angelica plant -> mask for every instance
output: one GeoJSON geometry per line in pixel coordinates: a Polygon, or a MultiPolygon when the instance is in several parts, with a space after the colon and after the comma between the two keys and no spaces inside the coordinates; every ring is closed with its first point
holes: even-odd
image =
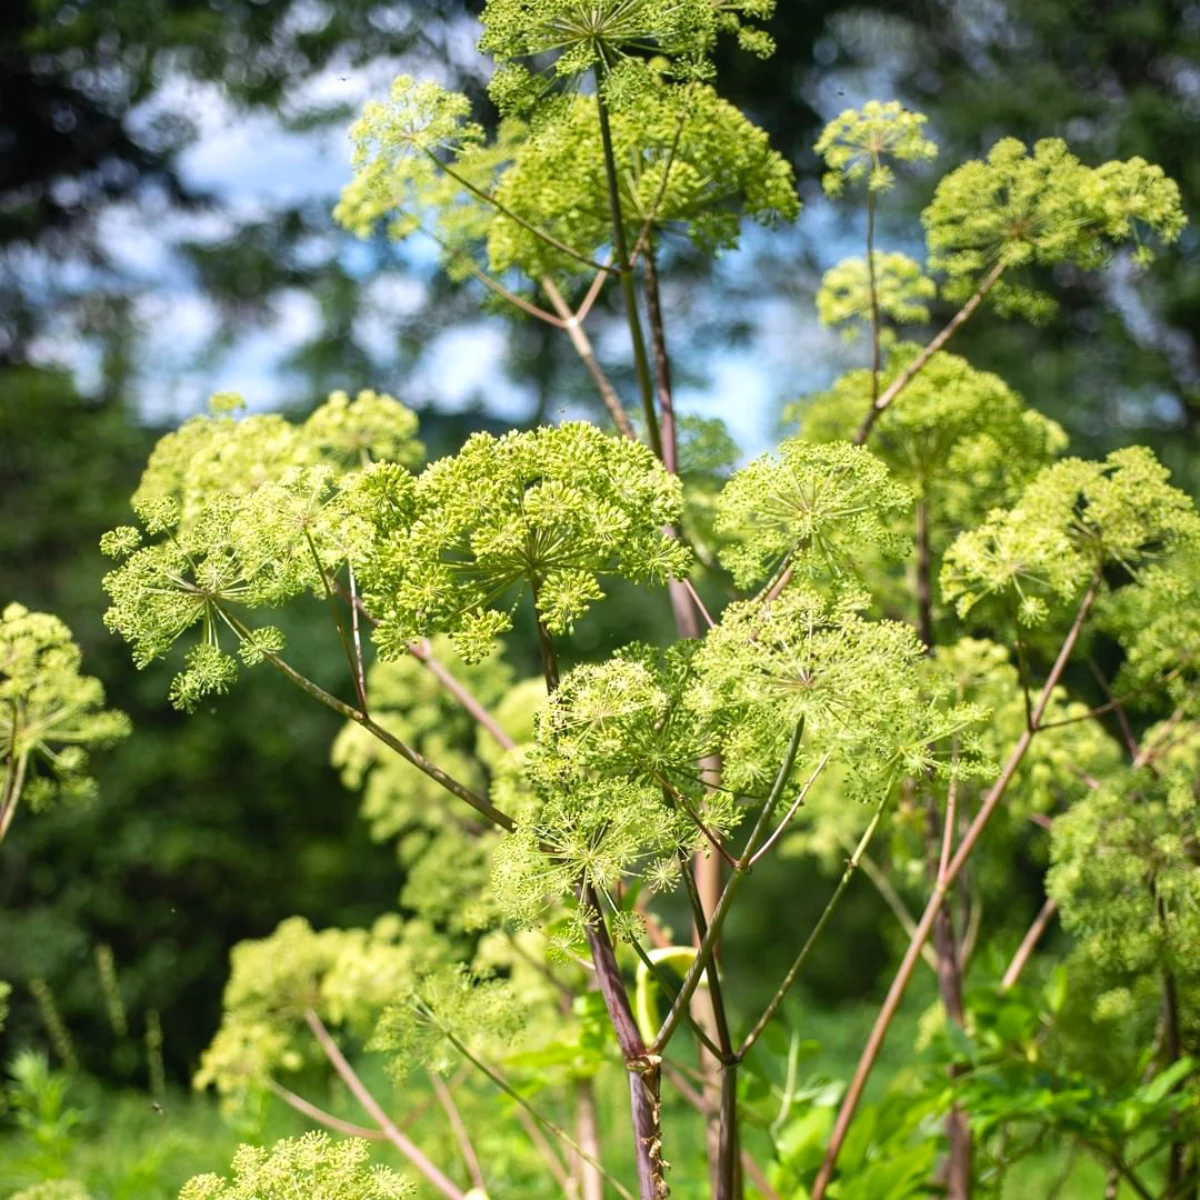
{"type": "MultiPolygon", "coordinates": [[[[865,254],[831,269],[816,300],[821,320],[866,334],[863,364],[789,410],[799,431],[744,466],[720,425],[679,419],[660,283],[675,236],[710,254],[735,247],[744,221],[787,222],[799,211],[791,167],[720,94],[712,63],[721,36],[764,54],[771,3],[489,0],[480,47],[498,62],[490,91],[504,117],[494,137],[473,121],[467,99],[405,76],[353,126],[354,169],[335,216],[354,235],[432,236],[451,275],[565,336],[596,386],[613,429],[582,421],[468,439],[455,454],[423,465],[414,414],[389,396],[335,394],[305,422],[239,413],[228,395],[161,442],[132,501],[137,523],[109,533],[108,622],[142,665],[169,656],[180,664],[168,698],[184,710],[234,689],[242,668],[272,669],[345,720],[332,759],[405,870],[399,909],[364,930],[315,930],[299,917],[234,951],[223,1022],[195,1081],[245,1112],[271,1094],[331,1130],[385,1143],[433,1193],[666,1197],[682,1173],[669,1120],[684,1104],[704,1130],[707,1189],[720,1200],[800,1188],[812,1196],[971,1194],[994,1149],[979,1121],[1008,1109],[961,1056],[898,1118],[894,1099],[874,1116],[879,1145],[846,1138],[892,1019],[920,962],[937,972],[938,1002],[922,1029],[982,1039],[974,1063],[993,1062],[978,986],[993,998],[1013,990],[1057,909],[1084,947],[1062,969],[1175,1014],[1139,1050],[1169,1103],[1124,1078],[1121,1096],[1176,1123],[1158,1152],[1175,1187],[1192,1168],[1181,1088],[1200,1015],[1192,1012],[1193,805],[1199,515],[1146,450],[1126,447],[1099,464],[1064,458],[1065,434],[994,375],[946,350],[957,329],[984,310],[1036,320],[1047,310],[1037,274],[1050,267],[1100,271],[1117,255],[1146,264],[1184,225],[1173,183],[1141,160],[1086,167],[1060,142],[1000,142],[984,159],[951,168],[924,213],[925,262],[878,246],[878,216],[900,174],[929,173],[938,152],[925,118],[891,101],[841,113],[816,143],[831,196],[865,205],[865,254]],[[804,1138],[783,1113],[767,1122],[778,1162],[742,1132],[756,1102],[749,1082],[817,941],[861,871],[877,887],[909,942],[839,1111],[798,1118],[830,1133],[800,1174],[781,1149],[804,1138]],[[754,870],[780,854],[800,889],[819,886],[821,863],[841,871],[815,927],[795,939],[792,965],[760,1010],[725,962],[731,911],[755,905],[754,870]],[[1052,863],[1047,902],[1002,980],[980,982],[977,948],[1004,902],[1010,859],[1029,838],[1052,863]],[[618,581],[672,613],[677,639],[578,661],[566,647],[618,581]],[[318,604],[346,664],[342,689],[320,687],[285,643],[274,610],[318,604]],[[584,326],[606,287],[620,292],[636,397],[625,397],[604,370],[584,326]],[[441,1131],[400,1127],[352,1060],[382,1053],[395,1076],[446,1117],[441,1131]],[[1125,659],[1098,703],[1080,695],[1076,669],[1102,637],[1125,659]],[[507,654],[523,619],[535,630],[540,677],[519,679],[507,654]],[[372,1121],[361,1127],[311,1097],[331,1074],[372,1121]],[[496,1147],[494,1121],[466,1119],[498,1103],[525,1128],[520,1150],[496,1147]],[[599,1099],[614,1082],[628,1091],[628,1123],[601,1130],[599,1099]],[[944,305],[958,306],[939,333],[916,335],[944,305]]],[[[312,1140],[239,1156],[231,1182],[204,1176],[185,1195],[400,1194],[398,1179],[365,1166],[361,1144],[312,1140]]],[[[1095,1121],[1056,1124],[1147,1186],[1112,1138],[1117,1108],[1095,1121]]]]}
{"type": "Polygon", "coordinates": [[[89,749],[107,747],[127,736],[131,727],[123,712],[104,709],[104,690],[100,680],[80,674],[81,652],[64,623],[52,615],[32,612],[13,602],[0,612],[0,763],[4,767],[3,789],[0,793],[0,841],[7,834],[23,796],[34,811],[53,802],[87,799],[96,787],[87,771],[89,749]]]}

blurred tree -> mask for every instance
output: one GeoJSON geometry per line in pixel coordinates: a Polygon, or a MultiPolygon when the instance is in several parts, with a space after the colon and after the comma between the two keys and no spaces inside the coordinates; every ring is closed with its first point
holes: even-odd
{"type": "Polygon", "coordinates": [[[1192,492],[1200,488],[1200,274],[1200,160],[1194,151],[1200,120],[1200,4],[1188,0],[1010,0],[988,5],[935,0],[900,63],[904,93],[931,116],[949,153],[974,156],[1004,134],[1027,139],[1062,135],[1087,163],[1136,154],[1159,164],[1177,181],[1193,225],[1147,277],[1130,287],[1131,267],[1100,279],[1066,271],[1057,276],[1059,310],[1048,331],[995,322],[963,332],[963,351],[982,367],[1003,368],[1006,378],[1068,427],[1076,452],[1091,456],[1134,441],[1150,444],[1192,492]]]}

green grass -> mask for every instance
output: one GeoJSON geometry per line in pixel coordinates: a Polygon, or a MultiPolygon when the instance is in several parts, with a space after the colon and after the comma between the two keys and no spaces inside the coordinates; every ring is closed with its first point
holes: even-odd
{"type": "MultiPolygon", "coordinates": [[[[37,1133],[17,1131],[11,1112],[0,1116],[0,1197],[10,1197],[31,1184],[54,1178],[72,1178],[84,1185],[93,1200],[175,1200],[180,1186],[192,1176],[211,1171],[224,1173],[237,1146],[244,1141],[268,1145],[312,1126],[273,1097],[250,1121],[238,1127],[222,1116],[215,1099],[178,1090],[157,1106],[143,1093],[106,1091],[88,1079],[74,1078],[59,1101],[43,1096],[37,1133]]],[[[498,1185],[494,1197],[521,1196],[522,1200],[558,1196],[558,1189],[531,1150],[510,1103],[487,1085],[454,1088],[485,1171],[498,1185]]],[[[1021,1162],[1011,1170],[1001,1191],[987,1194],[1000,1200],[1093,1200],[1104,1193],[1105,1171],[1081,1155],[1072,1159],[1066,1145],[1021,1162]]],[[[363,1077],[399,1121],[415,1115],[409,1132],[434,1160],[466,1188],[470,1185],[442,1111],[428,1102],[427,1082],[418,1077],[399,1089],[389,1082],[378,1059],[363,1063],[363,1077]]],[[[798,1036],[820,1042],[821,1052],[804,1066],[805,1074],[847,1079],[875,1012],[870,1005],[845,1006],[833,1012],[796,1002],[788,1016],[798,1036]]],[[[663,1116],[675,1200],[708,1200],[703,1126],[691,1109],[668,1099],[663,1116]]],[[[614,1069],[597,1082],[606,1165],[621,1178],[631,1178],[625,1122],[627,1095],[624,1079],[614,1069]]],[[[919,986],[897,1020],[867,1099],[878,1099],[895,1073],[910,1061],[919,1020],[931,996],[919,986]]],[[[297,1089],[346,1120],[365,1123],[344,1090],[327,1080],[314,1079],[297,1089]]],[[[765,1132],[746,1121],[746,1144],[762,1165],[770,1159],[770,1144],[765,1132]]],[[[402,1169],[404,1165],[389,1145],[377,1146],[377,1161],[402,1169]]],[[[570,1117],[545,1097],[534,1099],[554,1119],[566,1125],[570,1117]]]]}

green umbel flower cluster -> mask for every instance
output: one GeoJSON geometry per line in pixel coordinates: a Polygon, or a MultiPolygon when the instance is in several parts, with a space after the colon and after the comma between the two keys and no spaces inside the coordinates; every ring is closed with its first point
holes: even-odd
{"type": "Polygon", "coordinates": [[[211,1173],[191,1179],[180,1191],[180,1200],[403,1200],[415,1194],[411,1184],[391,1169],[371,1164],[369,1144],[356,1138],[333,1142],[325,1133],[313,1132],[277,1143],[271,1149],[243,1145],[232,1160],[232,1177],[228,1180],[211,1173]]]}
{"type": "Polygon", "coordinates": [[[1142,570],[1138,587],[1118,589],[1108,600],[1100,617],[1105,628],[1120,641],[1126,655],[1116,683],[1120,694],[1131,694],[1131,704],[1152,703],[1163,690],[1190,720],[1197,708],[1197,685],[1200,680],[1200,547],[1190,547],[1142,570]]]}
{"type": "Polygon", "coordinates": [[[893,531],[893,517],[911,508],[911,492],[890,478],[886,466],[868,450],[845,443],[812,443],[795,437],[781,443],[778,455],[766,454],[733,475],[718,500],[715,531],[729,541],[719,554],[740,588],[748,588],[763,580],[789,556],[794,567],[812,573],[825,573],[836,577],[847,572],[869,547],[892,556],[903,556],[909,549],[905,539],[893,531]]]}
{"type": "MultiPolygon", "coordinates": [[[[1185,224],[1177,186],[1158,169],[1138,159],[1108,163],[1094,170],[1081,164],[1059,138],[1039,141],[1030,152],[1022,142],[1009,138],[996,143],[986,159],[967,163],[948,174],[939,184],[933,200],[921,217],[927,232],[930,268],[947,276],[942,291],[950,299],[965,300],[991,270],[1066,264],[1088,270],[1104,265],[1116,244],[1135,239],[1139,261],[1148,261],[1154,255],[1143,238],[1150,236],[1168,244],[1177,239],[1185,224]]],[[[1001,280],[992,290],[992,299],[1005,311],[1036,319],[1051,311],[1048,296],[1001,280]]]]}
{"type": "Polygon", "coordinates": [[[202,634],[172,685],[171,700],[178,708],[193,709],[206,695],[226,693],[238,675],[237,659],[250,667],[283,650],[283,635],[273,627],[250,628],[236,612],[281,605],[307,592],[324,594],[326,577],[351,559],[367,558],[381,522],[393,518],[411,481],[406,468],[421,455],[414,415],[391,397],[364,390],[353,400],[339,391],[299,426],[276,415],[250,416],[240,421],[226,414],[241,404],[239,397],[216,396],[212,416],[194,417],[157,444],[132,503],[144,530],[124,526],[105,535],[100,546],[109,555],[127,560],[103,580],[112,603],[105,616],[107,626],[130,642],[139,667],[164,656],[184,633],[199,625],[202,634]],[[145,534],[160,540],[143,544],[145,534]]]}
{"type": "Polygon", "coordinates": [[[91,1195],[82,1184],[74,1180],[52,1180],[39,1183],[15,1193],[11,1200],[92,1200],[91,1195]]]}
{"type": "Polygon", "coordinates": [[[6,831],[22,796],[36,809],[55,799],[74,799],[90,797],[96,786],[87,773],[89,749],[107,747],[129,734],[130,724],[124,713],[104,709],[104,690],[99,680],[80,674],[81,653],[66,625],[52,615],[31,612],[19,604],[9,604],[0,614],[0,764],[4,772],[3,791],[0,795],[0,840],[6,831]]]}
{"type": "MultiPolygon", "coordinates": [[[[579,666],[566,675],[537,721],[537,739],[526,760],[525,774],[540,803],[513,835],[502,838],[494,858],[493,885],[503,913],[527,925],[543,919],[548,901],[570,901],[584,884],[609,897],[627,876],[642,878],[653,888],[676,885],[680,856],[706,850],[701,828],[725,836],[740,822],[742,811],[727,793],[705,788],[696,765],[711,748],[686,703],[690,648],[675,649],[663,659],[647,648],[632,646],[607,663],[579,666]]],[[[640,931],[635,924],[622,925],[618,917],[617,936],[631,936],[640,931]]]]}
{"type": "Polygon", "coordinates": [[[552,76],[569,82],[592,70],[604,76],[611,92],[628,104],[653,86],[654,73],[645,62],[652,55],[654,68],[688,81],[712,75],[711,56],[720,33],[734,33],[743,48],[765,57],[774,48],[770,38],[756,24],[772,16],[775,0],[732,0],[718,4],[701,0],[488,0],[482,18],[484,29],[479,48],[502,64],[493,80],[492,95],[502,111],[523,111],[544,94],[547,85],[534,77],[525,62],[552,56],[552,76]]]}
{"type": "Polygon", "coordinates": [[[186,529],[204,517],[205,506],[221,496],[248,496],[265,484],[279,482],[287,472],[299,467],[326,466],[336,473],[378,460],[415,468],[424,452],[416,438],[417,416],[392,397],[364,389],[353,400],[344,392],[335,392],[301,424],[294,424],[276,414],[257,414],[237,420],[232,414],[245,407],[240,396],[220,393],[210,401],[210,414],[193,417],[157,443],[133,499],[134,508],[168,501],[178,510],[178,523],[186,529]]]}
{"type": "Polygon", "coordinates": [[[404,527],[381,539],[362,575],[365,599],[379,622],[374,638],[385,658],[402,654],[409,639],[440,631],[448,634],[465,662],[478,661],[490,651],[496,636],[511,627],[511,612],[525,590],[531,591],[539,619],[551,633],[563,633],[603,595],[598,577],[615,574],[636,582],[658,583],[687,573],[690,557],[685,547],[663,531],[681,519],[681,493],[678,480],[667,473],[647,448],[582,422],[502,436],[473,435],[457,455],[431,464],[415,482],[410,519],[404,527]]]}
{"type": "MultiPolygon", "coordinates": [[[[791,165],[770,146],[767,135],[709,87],[698,85],[684,89],[662,89],[648,94],[635,110],[615,112],[612,121],[613,154],[620,164],[619,189],[628,245],[634,245],[644,228],[682,232],[701,250],[711,254],[736,246],[743,217],[767,225],[794,220],[800,209],[791,165]]],[[[501,271],[516,266],[534,279],[550,271],[587,270],[586,265],[557,251],[528,226],[548,232],[588,257],[600,258],[613,235],[596,97],[576,96],[557,109],[553,119],[538,123],[520,143],[495,187],[496,199],[530,223],[527,227],[502,218],[492,222],[487,238],[491,269],[501,271]]]]}
{"type": "MultiPolygon", "coordinates": [[[[923,708],[935,770],[904,771],[898,790],[900,799],[892,808],[888,862],[902,881],[923,889],[928,869],[929,804],[944,813],[949,788],[954,787],[957,804],[971,806],[994,780],[999,765],[1026,728],[1028,709],[1018,670],[1005,646],[981,639],[965,638],[940,647],[913,672],[907,665],[902,668],[909,696],[918,696],[913,715],[923,708]]],[[[1028,819],[1032,814],[1052,812],[1083,796],[1088,788],[1083,778],[1102,777],[1120,765],[1120,747],[1094,722],[1045,729],[1034,741],[1007,790],[1003,815],[989,832],[990,845],[1011,846],[1014,855],[1028,839],[1028,819]]],[[[844,763],[833,760],[811,788],[783,847],[786,855],[812,854],[835,871],[853,849],[872,814],[852,785],[853,775],[844,763]]],[[[1080,722],[1087,710],[1058,687],[1051,695],[1043,721],[1049,726],[1061,721],[1080,722]]],[[[999,871],[976,878],[979,886],[1000,891],[1010,886],[1010,876],[999,871]]]]}
{"type": "MultiPolygon", "coordinates": [[[[480,129],[466,121],[466,100],[403,76],[394,83],[389,104],[370,103],[353,129],[355,178],[346,186],[334,217],[353,234],[367,237],[382,220],[394,241],[422,229],[441,244],[449,272],[463,278],[486,252],[486,265],[498,274],[516,267],[535,282],[550,272],[585,272],[612,241],[612,220],[596,96],[571,96],[530,126],[515,118],[503,122],[494,143],[485,143],[480,129]]],[[[704,84],[682,88],[659,87],[643,96],[635,110],[614,112],[611,122],[614,156],[622,165],[618,180],[628,244],[634,245],[642,231],[669,228],[682,231],[709,253],[735,246],[743,216],[765,224],[793,220],[799,209],[791,166],[770,147],[766,134],[704,84]]]]}
{"type": "MultiPolygon", "coordinates": [[[[352,161],[355,174],[334,210],[335,220],[359,237],[368,237],[380,220],[389,217],[388,234],[400,241],[420,228],[419,211],[426,206],[455,207],[456,191],[448,189],[438,163],[459,158],[466,150],[482,147],[485,136],[481,126],[469,121],[470,105],[466,96],[448,91],[431,82],[419,82],[409,76],[398,76],[393,82],[388,103],[370,101],[348,133],[354,146],[352,161]]],[[[457,203],[468,219],[478,206],[469,195],[457,203]]],[[[496,162],[487,162],[488,169],[477,182],[480,187],[489,186],[496,162]]],[[[475,170],[465,172],[469,178],[478,172],[481,161],[474,159],[475,170]]],[[[486,230],[486,220],[477,231],[481,237],[486,230]]]]}
{"type": "MultiPolygon", "coordinates": [[[[899,324],[919,324],[929,321],[928,301],[937,295],[936,284],[923,273],[919,265],[904,254],[874,251],[872,256],[875,276],[875,302],[881,317],[899,324]]],[[[867,258],[848,258],[840,262],[824,274],[816,299],[818,316],[823,325],[843,328],[845,338],[852,339],[872,322],[872,309],[870,272],[867,258]]],[[[886,341],[892,334],[886,329],[881,332],[886,341]]]]}
{"type": "Polygon", "coordinates": [[[867,598],[847,591],[832,601],[810,586],[792,583],[771,603],[747,602],[731,605],[695,655],[696,678],[688,702],[713,731],[729,786],[752,795],[761,794],[777,770],[792,731],[802,722],[804,734],[795,770],[798,779],[826,758],[847,771],[847,789],[860,798],[881,799],[900,778],[949,773],[954,766],[938,744],[959,735],[967,746],[958,763],[960,769],[973,758],[965,732],[984,716],[975,705],[945,704],[946,685],[932,695],[921,671],[925,650],[911,626],[898,621],[870,621],[861,614],[867,598]]]}
{"type": "Polygon", "coordinates": [[[869,101],[860,109],[846,109],[825,127],[814,148],[829,169],[822,179],[825,190],[831,196],[840,196],[848,184],[865,183],[869,192],[887,191],[895,184],[892,163],[933,161],[937,154],[937,145],[925,135],[926,116],[909,110],[897,101],[884,102],[869,101]]]}
{"type": "Polygon", "coordinates": [[[1053,864],[1046,884],[1050,895],[1058,902],[1064,924],[1081,940],[1077,953],[1085,962],[1117,979],[1171,970],[1180,981],[1194,985],[1200,978],[1200,872],[1197,868],[1197,848],[1200,837],[1200,809],[1193,770],[1173,770],[1163,774],[1150,770],[1117,772],[1056,820],[1052,837],[1053,864]]]}
{"type": "MultiPolygon", "coordinates": [[[[901,398],[882,413],[872,432],[871,449],[888,467],[893,477],[912,489],[918,498],[931,499],[956,530],[977,523],[994,506],[1013,500],[1021,487],[1065,448],[1066,436],[1056,422],[1031,409],[996,375],[973,368],[964,358],[942,351],[933,355],[905,390],[901,398]]],[[[849,436],[873,400],[871,371],[853,370],[837,380],[829,391],[792,407],[788,415],[801,418],[804,437],[821,442],[849,436]]],[[[901,342],[889,352],[879,385],[884,389],[919,356],[920,346],[901,342]]]]}
{"type": "Polygon", "coordinates": [[[942,574],[942,589],[947,600],[955,601],[963,617],[984,597],[998,597],[1016,610],[1022,623],[1036,625],[1046,621],[1052,610],[1070,602],[1104,566],[1116,567],[1133,576],[1164,554],[1200,543],[1200,518],[1190,498],[1167,483],[1169,472],[1142,446],[1111,453],[1103,463],[1069,459],[1044,469],[1026,489],[1014,508],[994,511],[980,527],[962,534],[948,552],[942,574]]]}
{"type": "Polygon", "coordinates": [[[314,931],[302,917],[286,920],[267,938],[239,943],[231,953],[231,976],[225,992],[221,1027],[203,1056],[194,1084],[199,1090],[212,1086],[234,1108],[261,1089],[276,1072],[294,1072],[319,1057],[305,1018],[310,1010],[330,1027],[362,1044],[404,1053],[396,1065],[404,1069],[423,1064],[439,1070],[457,1059],[446,1038],[451,1032],[465,1044],[491,1046],[510,1043],[520,1028],[520,1010],[506,985],[454,965],[457,956],[450,944],[424,921],[385,916],[370,929],[314,931]]]}

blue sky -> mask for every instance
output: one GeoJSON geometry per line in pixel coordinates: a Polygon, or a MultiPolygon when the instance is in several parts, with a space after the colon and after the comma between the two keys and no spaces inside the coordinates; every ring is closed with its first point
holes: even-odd
{"type": "MultiPolygon", "coordinates": [[[[143,331],[141,403],[149,418],[174,422],[200,409],[214,390],[237,390],[253,409],[269,409],[295,397],[295,381],[282,369],[283,360],[319,327],[316,300],[298,289],[284,294],[269,325],[251,329],[215,358],[202,354],[216,327],[216,315],[171,245],[182,237],[219,239],[234,219],[253,218],[283,204],[334,198],[349,175],[349,144],[345,130],[336,126],[306,133],[291,132],[271,115],[242,113],[228,104],[217,87],[172,80],[140,115],[147,122],[159,111],[187,112],[198,133],[179,163],[186,182],[219,197],[214,212],[184,216],[156,208],[152,197],[112,209],[102,220],[103,241],[126,273],[140,283],[138,314],[143,331]]],[[[704,387],[679,387],[680,409],[723,418],[745,452],[758,452],[774,435],[780,402],[820,387],[861,356],[816,324],[811,302],[812,278],[794,278],[783,288],[764,286],[748,317],[752,332],[745,345],[715,348],[703,358],[704,387]]],[[[491,412],[518,421],[530,411],[531,397],[502,371],[505,336],[501,318],[485,318],[450,332],[433,347],[412,386],[416,397],[432,396],[439,407],[455,409],[482,393],[491,412]]],[[[747,230],[743,250],[726,255],[718,267],[717,288],[684,298],[666,281],[667,313],[722,303],[722,280],[755,286],[756,252],[768,248],[776,268],[814,249],[821,268],[862,250],[830,203],[811,196],[794,230],[747,230]]],[[[360,386],[384,387],[396,329],[425,303],[425,277],[432,257],[418,247],[411,257],[412,269],[371,280],[369,313],[357,332],[378,357],[384,379],[363,379],[360,386]]],[[[403,71],[436,79],[445,68],[434,62],[396,57],[353,70],[334,63],[292,101],[296,110],[335,100],[359,106],[364,99],[384,96],[392,78],[403,71]]],[[[812,98],[829,116],[864,95],[886,95],[886,78],[829,76],[812,98]]],[[[46,338],[42,356],[74,363],[85,386],[96,368],[85,347],[63,330],[46,338]]],[[[487,69],[474,53],[475,27],[463,21],[452,42],[455,60],[487,69]]],[[[618,363],[628,358],[622,329],[594,334],[601,359],[618,363]]],[[[338,251],[352,258],[356,249],[347,241],[338,251]]]]}

